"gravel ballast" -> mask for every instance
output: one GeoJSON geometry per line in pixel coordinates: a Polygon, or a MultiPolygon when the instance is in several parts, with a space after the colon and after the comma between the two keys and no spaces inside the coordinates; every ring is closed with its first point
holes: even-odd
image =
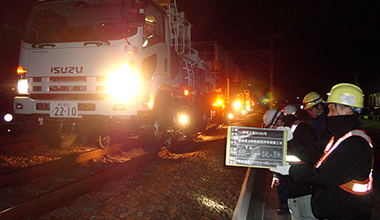
{"type": "Polygon", "coordinates": [[[108,183],[100,191],[85,195],[66,207],[58,209],[38,219],[231,219],[235,208],[247,168],[225,166],[225,152],[226,140],[225,138],[214,141],[192,143],[190,152],[188,147],[186,152],[161,151],[162,159],[139,169],[132,176],[123,176],[119,180],[108,183]]]}

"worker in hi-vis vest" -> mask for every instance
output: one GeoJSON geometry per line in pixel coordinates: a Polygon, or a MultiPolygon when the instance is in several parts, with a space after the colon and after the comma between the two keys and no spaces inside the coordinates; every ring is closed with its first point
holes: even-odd
{"type": "Polygon", "coordinates": [[[332,87],[328,99],[325,103],[329,105],[328,124],[328,129],[332,132],[333,136],[325,148],[323,156],[319,160],[313,167],[306,163],[296,166],[291,166],[289,170],[279,168],[279,170],[284,170],[290,174],[290,178],[297,182],[310,183],[313,187],[313,192],[311,202],[313,212],[316,217],[320,219],[370,219],[373,204],[372,191],[373,179],[372,181],[373,153],[371,140],[361,128],[360,124],[359,115],[363,107],[364,97],[362,90],[357,86],[349,83],[341,83],[332,87]]]}

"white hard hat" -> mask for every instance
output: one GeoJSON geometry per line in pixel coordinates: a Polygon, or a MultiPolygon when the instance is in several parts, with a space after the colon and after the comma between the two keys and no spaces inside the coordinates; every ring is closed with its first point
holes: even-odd
{"type": "Polygon", "coordinates": [[[272,127],[275,123],[278,118],[279,120],[279,116],[280,118],[282,112],[278,110],[272,109],[268,110],[267,110],[263,116],[263,120],[264,124],[268,127],[272,127]]]}
{"type": "Polygon", "coordinates": [[[282,111],[283,111],[284,115],[296,115],[297,113],[297,108],[293,105],[288,105],[284,107],[282,111]]]}

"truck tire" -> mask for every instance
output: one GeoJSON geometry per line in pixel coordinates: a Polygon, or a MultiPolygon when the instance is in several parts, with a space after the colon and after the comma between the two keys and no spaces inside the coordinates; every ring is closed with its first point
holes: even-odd
{"type": "Polygon", "coordinates": [[[41,134],[43,139],[45,143],[51,147],[58,148],[63,148],[71,146],[75,141],[77,136],[70,128],[70,126],[62,126],[54,124],[52,124],[44,126],[43,133],[41,134]]]}
{"type": "Polygon", "coordinates": [[[153,120],[152,124],[139,135],[139,139],[141,144],[142,149],[147,152],[159,152],[159,151],[164,145],[166,133],[166,128],[162,111],[158,111],[153,113],[153,120]]]}
{"type": "Polygon", "coordinates": [[[209,126],[210,120],[209,111],[207,111],[207,109],[200,107],[198,111],[197,112],[196,118],[197,120],[197,131],[203,133],[206,131],[208,124],[209,126]]]}
{"type": "Polygon", "coordinates": [[[98,138],[98,144],[101,149],[105,149],[110,146],[112,138],[110,137],[112,136],[106,135],[99,135],[98,138]]]}
{"type": "Polygon", "coordinates": [[[168,138],[167,133],[167,129],[169,124],[170,116],[169,111],[167,107],[169,102],[164,102],[162,100],[157,102],[154,108],[151,116],[150,125],[144,130],[140,133],[139,138],[141,146],[144,151],[151,152],[159,152],[161,148],[165,145],[166,138],[168,138]]]}

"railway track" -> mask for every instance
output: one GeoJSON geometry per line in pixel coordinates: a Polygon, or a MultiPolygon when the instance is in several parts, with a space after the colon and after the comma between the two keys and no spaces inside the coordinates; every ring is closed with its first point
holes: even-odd
{"type": "MultiPolygon", "coordinates": [[[[146,154],[140,149],[140,156],[130,159],[134,156],[118,157],[117,153],[123,152],[124,156],[130,151],[139,147],[137,139],[131,139],[111,146],[103,150],[97,150],[77,155],[71,155],[59,160],[53,161],[0,175],[0,219],[34,219],[44,215],[62,206],[69,204],[78,198],[93,191],[95,191],[110,181],[115,180],[119,177],[127,175],[133,179],[134,175],[138,174],[135,170],[151,163],[166,154],[165,151],[155,154],[146,154]],[[106,158],[111,159],[115,162],[109,163],[105,163],[101,162],[106,158]],[[115,155],[114,157],[104,155],[115,155]]],[[[208,137],[203,140],[207,141],[208,137]]]]}
{"type": "MultiPolygon", "coordinates": [[[[54,161],[1,175],[0,178],[0,207],[2,211],[0,213],[0,219],[25,219],[38,217],[72,201],[79,197],[99,188],[109,181],[130,173],[137,168],[145,165],[151,161],[160,158],[155,154],[133,153],[133,156],[128,156],[114,160],[114,163],[104,163],[98,158],[104,158],[105,155],[113,155],[121,152],[126,152],[136,148],[136,140],[131,140],[111,146],[104,150],[98,150],[78,155],[70,156],[60,160],[54,161]],[[82,165],[89,161],[93,161],[88,165],[82,165]]],[[[123,153],[124,156],[129,153],[123,153]]]]}

